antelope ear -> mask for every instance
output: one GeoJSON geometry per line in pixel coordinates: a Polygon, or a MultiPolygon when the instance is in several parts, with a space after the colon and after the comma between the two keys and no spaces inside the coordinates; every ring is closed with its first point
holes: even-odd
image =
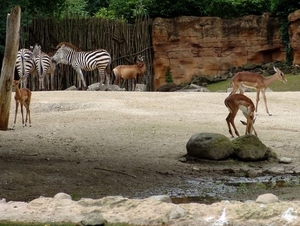
{"type": "Polygon", "coordinates": [[[277,72],[279,71],[277,69],[274,65],[273,67],[274,71],[277,72]]]}

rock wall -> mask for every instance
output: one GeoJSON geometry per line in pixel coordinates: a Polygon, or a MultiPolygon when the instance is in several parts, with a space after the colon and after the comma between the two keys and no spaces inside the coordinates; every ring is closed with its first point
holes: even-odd
{"type": "Polygon", "coordinates": [[[152,32],[153,38],[154,62],[153,60],[154,74],[154,90],[166,83],[166,73],[169,69],[174,82],[175,83],[189,82],[194,75],[201,76],[218,76],[226,72],[228,68],[235,66],[241,66],[250,63],[266,63],[274,61],[285,61],[285,55],[284,48],[282,44],[279,31],[280,23],[278,19],[273,17],[266,13],[261,16],[255,16],[251,15],[240,18],[230,19],[223,19],[215,17],[189,17],[183,16],[171,19],[157,18],[153,21],[153,28],[152,32]]]}
{"type": "Polygon", "coordinates": [[[288,19],[290,24],[289,29],[290,42],[292,50],[293,50],[293,64],[300,64],[300,10],[297,10],[289,15],[288,19]]]}

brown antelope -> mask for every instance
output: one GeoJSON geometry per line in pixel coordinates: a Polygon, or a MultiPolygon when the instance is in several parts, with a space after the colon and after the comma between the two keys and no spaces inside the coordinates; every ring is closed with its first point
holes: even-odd
{"type": "Polygon", "coordinates": [[[256,114],[258,109],[258,104],[260,92],[262,93],[264,101],[267,114],[271,116],[273,114],[270,114],[267,106],[267,102],[266,95],[265,93],[268,86],[272,83],[277,80],[279,80],[286,84],[287,81],[285,77],[284,78],[284,73],[279,69],[275,67],[273,67],[275,74],[267,78],[266,78],[259,74],[251,72],[245,71],[239,72],[235,74],[231,81],[233,90],[230,94],[231,95],[235,93],[239,89],[241,94],[245,93],[244,92],[243,87],[247,87],[256,89],[257,94],[256,95],[256,114]]]}
{"type": "Polygon", "coordinates": [[[31,95],[31,91],[27,88],[23,88],[19,89],[19,82],[20,84],[21,80],[15,80],[13,81],[13,85],[15,88],[15,94],[14,98],[16,103],[15,111],[15,115],[13,127],[15,127],[18,109],[19,103],[20,103],[21,112],[22,118],[22,123],[23,127],[27,125],[27,121],[29,118],[29,126],[31,127],[30,107],[31,95]],[[26,118],[24,123],[23,106],[25,106],[26,110],[26,118]]]}
{"type": "Polygon", "coordinates": [[[132,79],[133,79],[133,85],[131,88],[132,90],[130,91],[134,91],[136,87],[137,80],[144,74],[146,70],[146,66],[144,62],[143,56],[139,56],[138,55],[136,64],[132,65],[120,65],[114,68],[113,71],[113,72],[116,77],[114,84],[118,85],[121,87],[123,87],[125,82],[125,80],[132,79]],[[123,84],[119,84],[121,83],[121,80],[123,80],[123,84]]]}
{"type": "Polygon", "coordinates": [[[254,122],[255,122],[254,115],[255,107],[251,99],[246,96],[242,94],[232,94],[227,97],[224,102],[225,106],[228,108],[229,112],[228,117],[227,115],[226,121],[228,126],[229,132],[230,133],[232,137],[234,137],[231,129],[230,123],[233,127],[236,135],[240,136],[235,126],[234,120],[239,109],[240,110],[241,110],[243,114],[246,118],[247,120],[246,122],[242,121],[241,120],[242,124],[246,125],[246,130],[245,134],[251,134],[253,130],[255,132],[254,133],[257,137],[257,134],[253,126],[254,122]]]}

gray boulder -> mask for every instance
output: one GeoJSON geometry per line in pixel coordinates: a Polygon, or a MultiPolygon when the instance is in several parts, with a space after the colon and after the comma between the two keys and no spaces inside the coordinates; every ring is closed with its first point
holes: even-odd
{"type": "Polygon", "coordinates": [[[194,135],[189,139],[189,140],[186,145],[188,155],[195,157],[204,159],[217,160],[225,159],[232,155],[234,150],[231,141],[225,136],[221,134],[211,133],[199,133],[194,135]]]}
{"type": "Polygon", "coordinates": [[[264,160],[269,158],[271,152],[270,148],[266,147],[259,139],[256,135],[248,134],[243,136],[238,137],[232,141],[233,146],[234,150],[234,155],[238,157],[241,160],[247,161],[251,161],[264,160]]]}

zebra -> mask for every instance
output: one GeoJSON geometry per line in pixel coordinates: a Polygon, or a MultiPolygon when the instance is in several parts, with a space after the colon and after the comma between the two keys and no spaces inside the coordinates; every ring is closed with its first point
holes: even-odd
{"type": "Polygon", "coordinates": [[[34,59],[36,66],[39,78],[39,90],[43,90],[45,89],[44,84],[44,79],[46,75],[47,85],[47,90],[50,90],[50,85],[49,78],[46,74],[50,74],[51,82],[51,90],[54,90],[54,75],[56,67],[55,63],[52,62],[51,57],[47,54],[41,51],[41,46],[37,44],[34,45],[33,51],[34,59]]]}
{"type": "MultiPolygon", "coordinates": [[[[31,75],[32,75],[33,80],[32,78],[33,84],[34,84],[34,79],[36,71],[36,65],[35,67],[34,57],[32,51],[28,49],[24,48],[21,48],[17,53],[16,63],[16,67],[18,72],[19,79],[21,79],[21,88],[27,88],[27,81],[29,73],[31,75]]],[[[34,85],[33,86],[33,91],[34,89],[34,85]]]]}
{"type": "Polygon", "coordinates": [[[110,70],[111,56],[107,51],[103,49],[98,49],[90,51],[82,51],[70,43],[65,42],[61,42],[56,46],[57,51],[52,58],[53,61],[58,64],[60,63],[63,64],[71,65],[76,72],[77,73],[78,87],[81,88],[81,81],[83,84],[84,89],[86,89],[86,83],[83,76],[82,70],[88,71],[92,71],[98,69],[100,80],[99,86],[97,89],[99,90],[104,81],[105,74],[106,76],[106,89],[108,88],[110,80],[109,77],[110,77],[109,68],[110,70]]]}

